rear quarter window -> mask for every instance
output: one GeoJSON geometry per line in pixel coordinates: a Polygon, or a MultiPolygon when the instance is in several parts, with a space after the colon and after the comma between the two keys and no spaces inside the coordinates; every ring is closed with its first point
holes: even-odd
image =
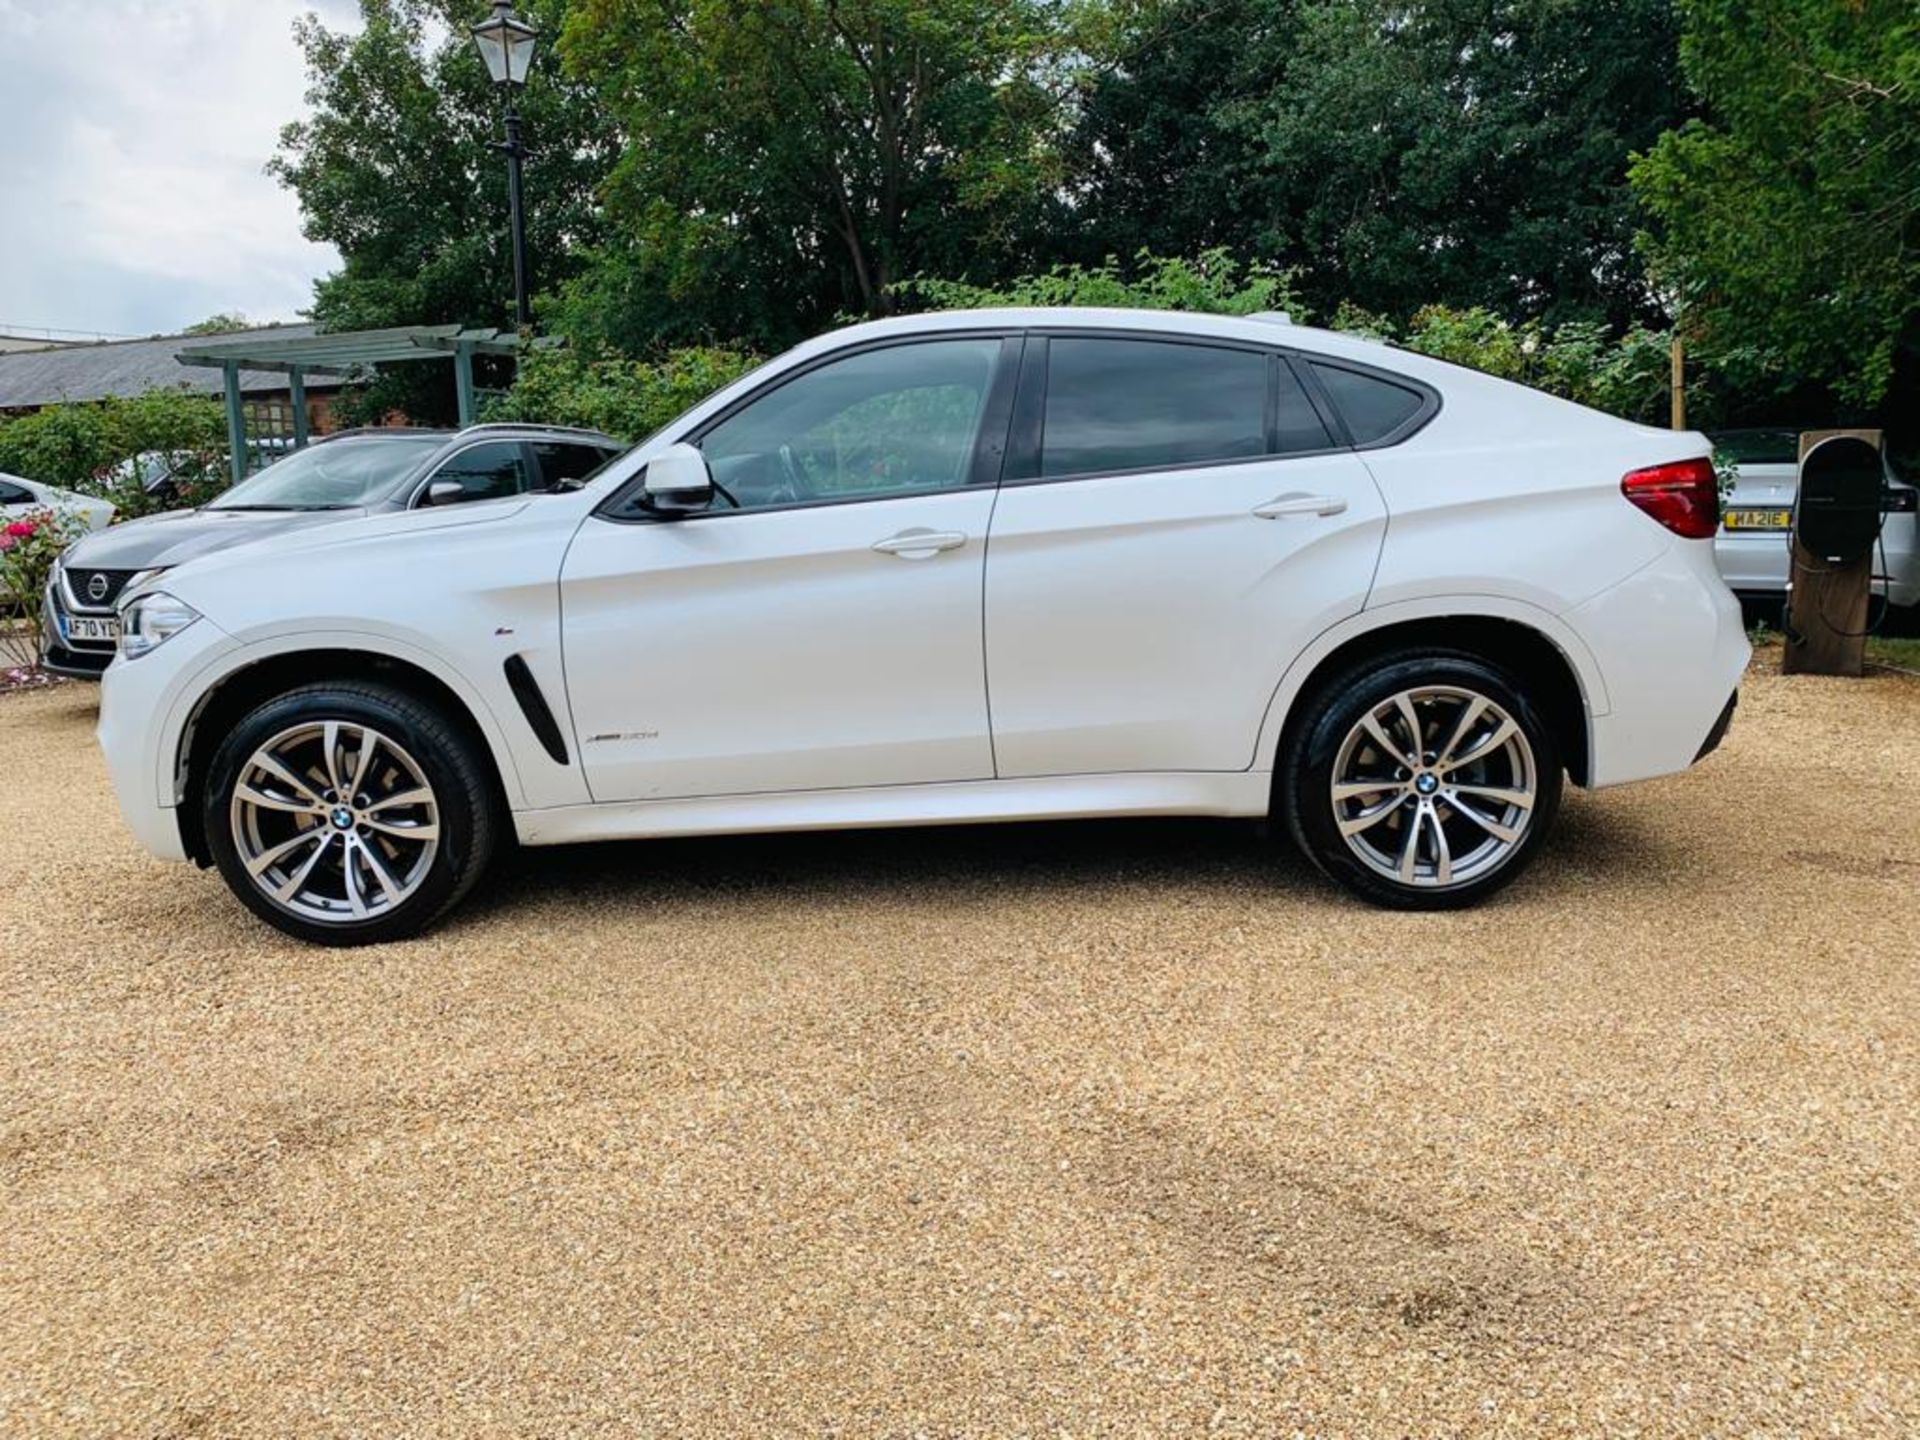
{"type": "Polygon", "coordinates": [[[1340,366],[1313,362],[1311,369],[1346,424],[1355,446],[1374,444],[1392,438],[1417,419],[1428,406],[1428,397],[1422,390],[1340,366]]]}

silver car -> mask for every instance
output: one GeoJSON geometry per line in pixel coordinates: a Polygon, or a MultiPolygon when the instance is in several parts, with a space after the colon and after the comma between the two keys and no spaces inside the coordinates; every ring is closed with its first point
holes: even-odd
{"type": "MultiPolygon", "coordinates": [[[[1710,435],[1719,453],[1733,462],[1737,474],[1733,490],[1724,502],[1714,549],[1719,569],[1728,586],[1746,601],[1779,601],[1786,593],[1791,570],[1789,543],[1792,511],[1798,494],[1798,429],[1784,428],[1727,429],[1710,435]]],[[[1885,466],[1883,499],[1886,513],[1874,557],[1874,590],[1896,607],[1920,606],[1920,492],[1885,466]]]]}
{"type": "Polygon", "coordinates": [[[57,566],[42,604],[46,669],[81,678],[97,678],[114,656],[118,630],[115,603],[134,575],[164,570],[200,555],[307,526],[372,514],[570,488],[627,447],[599,432],[532,425],[479,425],[460,431],[395,428],[341,432],[278,460],[197,510],[179,510],[132,521],[84,538],[68,549],[57,566]]]}

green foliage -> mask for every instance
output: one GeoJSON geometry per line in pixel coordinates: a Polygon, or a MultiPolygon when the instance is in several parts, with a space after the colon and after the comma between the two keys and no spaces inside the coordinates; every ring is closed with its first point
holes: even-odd
{"type": "MultiPolygon", "coordinates": [[[[360,0],[361,28],[332,30],[313,14],[295,24],[309,74],[308,118],[284,128],[270,171],[300,199],[305,235],[338,248],[344,265],[317,284],[313,317],[331,331],[454,322],[470,326],[512,326],[512,283],[505,161],[494,148],[503,133],[500,101],[467,30],[483,9],[473,0],[360,0]]],[[[517,99],[528,149],[528,260],[535,291],[558,287],[575,275],[603,230],[597,194],[621,146],[620,130],[590,87],[573,82],[545,53],[517,99]]],[[[403,365],[382,374],[369,408],[399,408],[422,421],[450,421],[455,409],[448,366],[403,365]]],[[[518,7],[551,41],[566,24],[571,0],[522,0],[518,7]]]]}
{"type": "Polygon", "coordinates": [[[561,45],[569,74],[604,97],[626,141],[604,195],[608,233],[587,275],[569,287],[557,318],[564,333],[640,353],[660,343],[725,336],[755,346],[785,346],[843,313],[882,314],[895,281],[915,273],[988,280],[1013,266],[1056,211],[1062,176],[1056,151],[1077,7],[1037,0],[574,0],[561,45]]]}
{"type": "MultiPolygon", "coordinates": [[[[1617,339],[1601,322],[1569,321],[1554,327],[1536,319],[1515,324],[1482,307],[1423,306],[1405,327],[1346,302],[1335,312],[1331,327],[1471,367],[1631,419],[1657,422],[1668,401],[1669,334],[1636,327],[1617,339]]],[[[1300,322],[1307,318],[1293,295],[1291,274],[1256,265],[1241,265],[1226,250],[1211,250],[1190,261],[1140,252],[1126,268],[1111,258],[1098,267],[1060,266],[992,288],[923,278],[900,286],[902,299],[936,309],[1000,306],[1094,306],[1197,311],[1241,316],[1280,309],[1300,322]]]]}
{"type": "Polygon", "coordinates": [[[150,463],[164,466],[177,477],[183,505],[203,503],[227,484],[227,440],[223,410],[218,399],[181,390],[155,390],[133,397],[111,397],[97,402],[53,406],[0,422],[0,470],[106,498],[116,505],[116,519],[130,519],[160,508],[140,484],[136,457],[150,457],[150,463]]]}
{"type": "Polygon", "coordinates": [[[1746,384],[1820,381],[1856,405],[1871,406],[1887,395],[1903,355],[1910,364],[1920,340],[1920,17],[1908,0],[1682,0],[1684,73],[1707,104],[1708,116],[1664,134],[1632,167],[1632,184],[1658,223],[1645,243],[1657,273],[1678,299],[1686,322],[1746,384]]]}
{"type": "Polygon", "coordinates": [[[538,350],[525,357],[512,389],[487,404],[484,419],[584,426],[631,443],[646,437],[699,401],[754,367],[759,361],[745,352],[712,347],[696,347],[671,351],[654,364],[617,357],[590,357],[570,349],[538,350]]]}
{"type": "Polygon", "coordinates": [[[1145,0],[1123,17],[1112,63],[1088,92],[1071,144],[1083,219],[1100,249],[1189,254],[1214,245],[1295,270],[1305,299],[1324,314],[1347,300],[1403,322],[1421,305],[1436,302],[1524,317],[1608,319],[1619,325],[1650,314],[1649,296],[1631,247],[1637,217],[1625,181],[1626,159],[1681,116],[1671,0],[1420,0],[1145,0]]]}
{"type": "MultiPolygon", "coordinates": [[[[1573,320],[1554,327],[1536,320],[1515,324],[1478,307],[1462,310],[1429,305],[1416,313],[1400,340],[1408,349],[1467,366],[1644,424],[1663,421],[1669,400],[1670,334],[1636,327],[1617,339],[1600,323],[1573,320]]],[[[1394,339],[1376,327],[1370,330],[1373,338],[1394,339]]]]}
{"type": "Polygon", "coordinates": [[[252,322],[241,312],[221,312],[186,327],[180,332],[184,335],[205,336],[235,333],[262,327],[262,322],[252,322]]]}
{"type": "MultiPolygon", "coordinates": [[[[579,356],[536,362],[507,405],[545,396],[569,417],[607,413],[629,434],[688,349],[778,350],[843,318],[927,305],[1094,304],[1331,314],[1336,327],[1393,337],[1641,419],[1664,415],[1667,323],[1679,313],[1695,375],[1694,415],[1785,414],[1810,423],[1878,405],[1896,426],[1920,389],[1920,23],[1901,0],[971,0],[524,0],[548,41],[521,100],[529,143],[530,250],[543,326],[574,339],[579,356]]],[[[333,330],[429,321],[506,324],[510,289],[497,98],[466,35],[480,0],[363,0],[356,34],[303,20],[312,118],[287,128],[273,170],[300,198],[308,235],[339,247],[344,267],[317,287],[316,316],[333,330]]],[[[351,403],[445,421],[454,407],[446,367],[395,367],[351,403]]]]}
{"type": "Polygon", "coordinates": [[[999,306],[1077,306],[1181,310],[1238,315],[1285,310],[1300,318],[1289,272],[1258,264],[1243,264],[1223,248],[1215,248],[1189,260],[1140,251],[1128,266],[1111,256],[1098,266],[1062,265],[1038,274],[1019,276],[997,287],[920,277],[896,286],[896,297],[915,308],[966,309],[999,306]]]}

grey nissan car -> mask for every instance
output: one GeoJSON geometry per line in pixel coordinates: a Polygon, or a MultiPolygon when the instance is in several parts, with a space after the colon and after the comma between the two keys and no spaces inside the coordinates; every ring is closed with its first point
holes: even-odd
{"type": "Polygon", "coordinates": [[[378,513],[568,488],[626,449],[621,442],[598,432],[526,424],[488,424],[455,431],[402,428],[355,430],[328,436],[269,465],[200,509],[174,511],[133,521],[84,537],[63,553],[42,605],[46,669],[70,676],[96,679],[114,657],[118,625],[114,604],[135,575],[166,569],[200,555],[305,526],[378,513]]]}

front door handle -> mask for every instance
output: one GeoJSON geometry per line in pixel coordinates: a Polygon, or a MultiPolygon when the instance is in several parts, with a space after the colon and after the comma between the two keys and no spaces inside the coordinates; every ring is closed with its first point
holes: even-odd
{"type": "Polygon", "coordinates": [[[1255,516],[1269,519],[1299,516],[1313,516],[1326,517],[1343,513],[1347,507],[1346,499],[1337,496],[1315,495],[1299,492],[1289,492],[1255,507],[1251,513],[1255,516]]]}
{"type": "Polygon", "coordinates": [[[874,551],[910,559],[924,559],[942,551],[957,549],[966,543],[967,537],[964,533],[913,528],[875,542],[871,547],[874,551]]]}

